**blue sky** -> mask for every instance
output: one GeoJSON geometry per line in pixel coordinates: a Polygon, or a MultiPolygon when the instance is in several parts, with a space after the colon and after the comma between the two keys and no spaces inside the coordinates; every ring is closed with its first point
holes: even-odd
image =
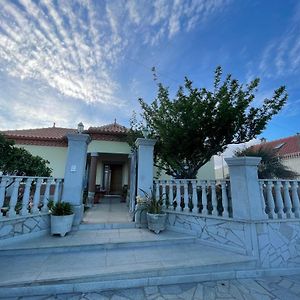
{"type": "Polygon", "coordinates": [[[109,1],[67,0],[57,1],[44,0],[38,1],[20,0],[16,1],[0,0],[0,129],[48,127],[55,122],[57,126],[75,127],[80,120],[87,126],[95,126],[110,123],[116,120],[127,127],[133,110],[139,111],[137,99],[141,97],[151,102],[157,94],[151,71],[152,66],[156,67],[159,80],[174,92],[187,76],[199,87],[212,85],[213,73],[216,66],[221,65],[225,73],[231,73],[242,82],[248,82],[255,77],[261,77],[261,85],[257,95],[256,104],[271,96],[274,89],[285,84],[290,97],[286,106],[272,121],[262,135],[271,140],[300,132],[300,4],[297,0],[273,0],[255,1],[223,0],[173,1],[169,0],[143,1],[129,1],[113,0],[109,1]]]}

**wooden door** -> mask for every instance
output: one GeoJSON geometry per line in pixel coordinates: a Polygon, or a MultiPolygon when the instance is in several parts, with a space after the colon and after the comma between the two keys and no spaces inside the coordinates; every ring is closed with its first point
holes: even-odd
{"type": "Polygon", "coordinates": [[[122,191],[122,165],[117,165],[117,164],[115,165],[110,165],[111,174],[110,187],[110,194],[121,195],[122,191]]]}

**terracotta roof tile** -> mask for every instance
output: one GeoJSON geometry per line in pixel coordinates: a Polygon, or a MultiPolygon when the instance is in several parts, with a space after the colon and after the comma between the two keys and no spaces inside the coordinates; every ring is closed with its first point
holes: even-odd
{"type": "Polygon", "coordinates": [[[115,122],[115,123],[110,124],[97,127],[89,127],[89,130],[88,128],[87,133],[111,133],[122,134],[126,134],[128,130],[126,127],[119,124],[115,122]]]}
{"type": "Polygon", "coordinates": [[[274,150],[278,150],[278,155],[281,156],[285,156],[293,154],[300,153],[300,134],[297,134],[297,135],[284,138],[268,142],[264,142],[260,144],[253,146],[251,146],[255,149],[256,149],[260,147],[274,149],[274,150]]]}
{"type": "Polygon", "coordinates": [[[26,139],[37,139],[56,140],[60,140],[64,138],[67,134],[77,132],[77,130],[75,129],[69,128],[53,127],[50,127],[46,128],[27,129],[21,130],[12,130],[2,131],[3,134],[9,138],[14,139],[14,138],[19,139],[23,138],[26,139]]]}

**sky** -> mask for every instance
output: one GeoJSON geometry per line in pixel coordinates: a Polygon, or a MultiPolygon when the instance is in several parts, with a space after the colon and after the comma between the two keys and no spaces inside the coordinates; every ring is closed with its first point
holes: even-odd
{"type": "Polygon", "coordinates": [[[159,81],[169,88],[172,96],[187,76],[198,87],[212,87],[214,71],[218,65],[222,66],[224,75],[230,73],[242,83],[246,83],[258,76],[262,81],[254,103],[258,106],[267,97],[271,97],[275,89],[282,85],[286,86],[289,96],[286,106],[268,125],[262,136],[270,140],[300,133],[300,2],[296,0],[206,0],[152,0],[112,0],[108,1],[94,0],[39,0],[0,0],[0,130],[45,127],[57,126],[75,128],[81,120],[86,127],[112,123],[116,119],[118,123],[128,126],[133,110],[140,112],[138,97],[150,102],[156,97],[157,89],[151,70],[155,66],[159,81]]]}

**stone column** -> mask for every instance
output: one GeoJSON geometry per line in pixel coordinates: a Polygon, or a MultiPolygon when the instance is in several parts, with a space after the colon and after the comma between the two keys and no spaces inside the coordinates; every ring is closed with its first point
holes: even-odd
{"type": "Polygon", "coordinates": [[[142,190],[148,193],[149,194],[153,188],[153,154],[154,146],[157,140],[151,139],[138,138],[135,143],[138,148],[138,167],[137,190],[137,195],[141,195],[141,196],[145,195],[140,191],[142,190]]]}
{"type": "Polygon", "coordinates": [[[68,149],[66,167],[65,166],[64,185],[62,199],[64,201],[71,202],[75,215],[73,225],[79,225],[82,220],[83,216],[83,186],[84,182],[86,161],[87,153],[87,147],[90,141],[90,136],[87,134],[67,134],[68,142],[68,149]]]}
{"type": "Polygon", "coordinates": [[[88,190],[88,201],[87,205],[88,207],[92,207],[94,202],[95,192],[96,180],[96,176],[98,157],[98,153],[91,153],[91,157],[89,173],[88,190]]]}
{"type": "Polygon", "coordinates": [[[263,213],[265,208],[261,196],[258,178],[257,167],[261,160],[261,157],[237,157],[233,158],[224,158],[229,168],[233,214],[233,219],[254,220],[258,220],[267,219],[266,214],[263,213]]]}
{"type": "MultiPolygon", "coordinates": [[[[135,143],[138,149],[137,152],[138,167],[137,178],[137,195],[144,196],[143,191],[150,195],[153,189],[153,154],[154,146],[157,140],[151,139],[138,138],[135,143]]],[[[135,221],[139,227],[145,227],[147,223],[146,215],[146,211],[144,209],[143,205],[138,205],[137,203],[135,217],[135,221]]]]}

